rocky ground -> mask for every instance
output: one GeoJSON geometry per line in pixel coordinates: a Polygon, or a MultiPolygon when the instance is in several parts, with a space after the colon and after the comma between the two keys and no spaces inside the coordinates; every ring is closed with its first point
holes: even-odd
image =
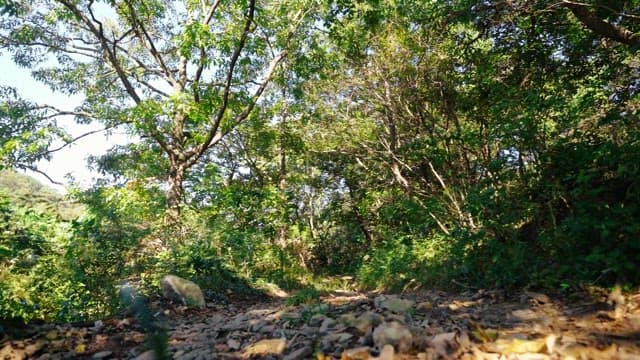
{"type": "MultiPolygon", "coordinates": [[[[344,360],[379,359],[640,359],[640,294],[623,296],[619,291],[599,296],[583,296],[589,300],[574,301],[569,305],[540,293],[524,292],[507,297],[505,293],[478,290],[455,295],[428,291],[397,295],[353,293],[334,293],[322,297],[319,303],[288,307],[282,298],[255,303],[209,304],[202,311],[157,304],[152,308],[153,328],[161,335],[166,333],[169,357],[175,359],[340,359],[344,360]]],[[[0,341],[0,359],[154,359],[154,352],[146,350],[149,328],[132,316],[87,324],[34,326],[23,329],[21,338],[5,338],[0,341]]]]}

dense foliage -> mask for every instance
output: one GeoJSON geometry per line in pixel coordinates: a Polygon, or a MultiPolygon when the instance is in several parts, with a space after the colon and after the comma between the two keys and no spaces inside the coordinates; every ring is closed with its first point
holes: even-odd
{"type": "Polygon", "coordinates": [[[84,103],[73,111],[23,100],[13,84],[0,84],[0,166],[27,169],[49,155],[54,140],[72,141],[52,120],[73,114],[80,123],[97,121],[140,137],[138,141],[90,161],[106,176],[91,189],[73,194],[86,207],[79,219],[59,218],[5,197],[0,208],[6,220],[1,246],[0,316],[26,319],[88,317],[112,310],[116,285],[126,279],[151,288],[168,271],[192,278],[216,295],[227,289],[272,282],[289,287],[309,286],[317,276],[353,275],[361,288],[400,288],[426,286],[501,287],[534,286],[561,290],[584,285],[640,284],[640,153],[639,88],[640,5],[635,1],[411,1],[375,0],[310,2],[288,1],[187,1],[183,6],[171,1],[99,2],[106,14],[98,15],[98,2],[42,1],[38,2],[5,2],[0,27],[0,49],[52,90],[84,96],[84,103]],[[41,304],[32,300],[46,290],[58,294],[41,304]]]}

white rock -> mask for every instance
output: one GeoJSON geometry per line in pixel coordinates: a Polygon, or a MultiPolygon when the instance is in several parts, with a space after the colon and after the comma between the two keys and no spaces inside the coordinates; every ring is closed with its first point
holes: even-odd
{"type": "Polygon", "coordinates": [[[152,350],[147,350],[136,357],[132,360],[154,360],[156,359],[155,352],[152,350]]]}
{"type": "Polygon", "coordinates": [[[407,327],[398,322],[393,321],[384,323],[374,329],[373,336],[374,343],[379,349],[383,349],[385,345],[391,345],[397,348],[400,353],[404,353],[410,350],[413,340],[413,335],[407,327]]]}
{"type": "Polygon", "coordinates": [[[174,275],[166,275],[161,280],[161,284],[163,296],[167,298],[181,301],[186,305],[194,305],[203,308],[206,306],[203,293],[199,286],[193,282],[174,275]]]}
{"type": "Polygon", "coordinates": [[[374,303],[377,308],[387,310],[394,313],[399,314],[404,314],[415,306],[415,302],[410,300],[402,299],[395,295],[382,295],[374,299],[374,303]]]}
{"type": "Polygon", "coordinates": [[[111,357],[113,353],[110,351],[101,351],[97,353],[95,353],[92,357],[92,359],[105,359],[111,357]]]}

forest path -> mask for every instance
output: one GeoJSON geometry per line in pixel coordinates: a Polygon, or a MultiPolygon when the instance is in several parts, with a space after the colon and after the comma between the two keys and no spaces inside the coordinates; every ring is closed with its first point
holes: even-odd
{"type": "MultiPolygon", "coordinates": [[[[618,291],[567,304],[539,293],[523,292],[507,296],[504,292],[479,291],[454,294],[432,291],[423,291],[400,295],[388,295],[356,293],[335,293],[323,296],[320,303],[288,307],[283,299],[271,299],[255,303],[239,302],[196,310],[172,307],[154,309],[155,329],[164,328],[167,336],[169,358],[180,359],[339,359],[347,360],[376,359],[640,359],[640,294],[622,296],[618,291]],[[396,347],[383,346],[390,343],[396,347]]],[[[145,350],[147,338],[143,325],[131,318],[112,319],[90,324],[31,326],[23,330],[23,339],[0,339],[0,359],[153,359],[153,353],[145,350]]]]}

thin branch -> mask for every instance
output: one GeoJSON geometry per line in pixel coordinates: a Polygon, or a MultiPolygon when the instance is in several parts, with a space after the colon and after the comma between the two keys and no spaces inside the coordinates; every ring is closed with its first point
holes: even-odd
{"type": "Polygon", "coordinates": [[[198,88],[202,75],[204,71],[205,62],[204,60],[206,57],[206,52],[205,50],[202,46],[200,49],[200,59],[198,67],[196,71],[196,72],[193,83],[195,85],[193,89],[194,93],[194,99],[196,103],[200,103],[200,94],[198,88]]]}
{"type": "Polygon", "coordinates": [[[278,56],[271,60],[269,67],[263,81],[256,91],[255,91],[249,104],[241,114],[239,114],[235,121],[237,123],[244,121],[248,116],[255,106],[258,100],[268,84],[271,80],[276,69],[286,56],[287,52],[283,50],[278,56]]]}
{"type": "MultiPolygon", "coordinates": [[[[254,22],[255,0],[251,0],[249,12],[241,40],[239,45],[234,52],[227,77],[225,87],[223,98],[223,104],[216,115],[213,126],[206,141],[196,150],[196,156],[191,159],[192,164],[205,153],[211,145],[216,143],[232,130],[234,126],[224,131],[220,132],[218,130],[227,107],[233,71],[243,46],[254,22]]],[[[246,108],[235,118],[234,125],[238,125],[247,118],[257,103],[258,100],[271,80],[276,69],[287,55],[287,51],[285,50],[270,61],[268,69],[262,82],[255,92],[246,108]]],[[[298,12],[295,17],[298,18],[292,24],[289,34],[287,36],[287,43],[290,41],[300,22],[308,12],[298,12]]]]}
{"type": "MultiPolygon", "coordinates": [[[[100,43],[102,48],[106,55],[109,62],[117,72],[118,76],[130,97],[138,104],[142,101],[127,77],[116,56],[115,52],[110,49],[109,42],[102,30],[102,24],[98,21],[95,22],[99,25],[99,28],[82,12],[78,8],[71,0],[59,0],[61,4],[65,6],[69,10],[88,27],[88,29],[97,39],[100,43]]],[[[94,20],[96,20],[90,7],[93,2],[89,2],[89,11],[94,20]]]]}
{"type": "Polygon", "coordinates": [[[249,34],[251,30],[255,9],[256,0],[251,0],[249,6],[247,18],[240,40],[231,57],[223,91],[222,102],[213,120],[212,128],[210,130],[207,138],[198,149],[196,158],[199,158],[211,145],[220,140],[221,136],[218,132],[218,129],[227,109],[228,105],[234,71],[239,57],[243,49],[249,34]]]}
{"type": "Polygon", "coordinates": [[[142,43],[147,49],[151,54],[163,71],[165,75],[167,80],[174,86],[179,86],[179,82],[173,77],[172,73],[164,61],[161,55],[158,51],[155,45],[153,40],[142,23],[136,16],[132,3],[127,1],[126,3],[129,9],[130,17],[134,31],[142,43]]]}
{"type": "MultiPolygon", "coordinates": [[[[234,125],[238,125],[247,118],[255,106],[258,100],[266,88],[272,77],[275,70],[286,56],[286,51],[284,51],[275,58],[271,60],[270,65],[261,84],[255,92],[246,108],[234,119],[234,125]]],[[[231,126],[226,130],[221,132],[217,131],[220,126],[215,126],[215,132],[212,131],[208,134],[210,135],[206,142],[201,145],[195,152],[196,156],[191,159],[191,164],[194,164],[210,147],[218,142],[235,128],[235,126],[231,126]]]]}
{"type": "Polygon", "coordinates": [[[24,168],[42,175],[53,184],[61,186],[64,186],[64,184],[60,182],[53,180],[49,175],[42,171],[37,168],[37,167],[29,165],[24,165],[24,168]]]}
{"type": "Polygon", "coordinates": [[[217,0],[211,7],[205,19],[204,24],[209,24],[212,19],[214,14],[220,3],[220,0],[217,0]]]}
{"type": "Polygon", "coordinates": [[[56,148],[50,149],[46,151],[39,154],[37,155],[40,156],[44,156],[61,150],[71,145],[79,140],[88,136],[108,130],[117,126],[115,125],[107,127],[106,127],[102,129],[93,130],[82,134],[66,142],[62,145],[56,148]]]}
{"type": "MultiPolygon", "coordinates": [[[[159,69],[155,69],[149,68],[147,64],[146,64],[140,59],[130,52],[127,48],[117,45],[116,49],[124,53],[130,59],[138,65],[138,67],[144,69],[146,73],[156,75],[162,77],[165,81],[167,80],[164,75],[163,70],[159,69]]],[[[173,85],[170,81],[169,84],[173,85]]]]}
{"type": "Polygon", "coordinates": [[[99,60],[102,58],[94,54],[88,53],[90,51],[99,54],[99,50],[83,47],[71,45],[74,50],[61,46],[38,41],[20,43],[13,40],[5,36],[0,35],[0,39],[4,41],[7,44],[11,45],[30,46],[34,47],[41,46],[47,49],[56,50],[64,53],[83,56],[94,59],[99,60]]]}
{"type": "Polygon", "coordinates": [[[115,39],[115,41],[113,42],[117,43],[121,42],[125,37],[134,32],[134,31],[133,27],[122,34],[119,38],[115,39]]]}
{"type": "Polygon", "coordinates": [[[153,92],[154,92],[166,98],[170,96],[169,94],[152,85],[147,81],[142,79],[138,76],[137,77],[133,71],[134,77],[138,83],[146,87],[153,92]]]}
{"type": "MultiPolygon", "coordinates": [[[[201,78],[204,69],[206,53],[205,49],[202,46],[200,49],[200,63],[196,71],[195,79],[193,83],[198,84],[201,78]]],[[[211,21],[215,12],[220,4],[220,0],[216,0],[209,10],[204,20],[204,24],[208,25],[211,21]]],[[[197,103],[199,100],[199,92],[195,91],[194,97],[197,103]]],[[[186,75],[182,85],[183,87],[187,84],[186,75]]],[[[185,69],[187,64],[184,64],[185,69]]],[[[204,2],[202,5],[204,9],[204,2]]]]}
{"type": "Polygon", "coordinates": [[[429,211],[429,214],[434,220],[438,226],[446,235],[450,235],[450,233],[448,229],[446,227],[436,216],[433,212],[429,211]]]}

